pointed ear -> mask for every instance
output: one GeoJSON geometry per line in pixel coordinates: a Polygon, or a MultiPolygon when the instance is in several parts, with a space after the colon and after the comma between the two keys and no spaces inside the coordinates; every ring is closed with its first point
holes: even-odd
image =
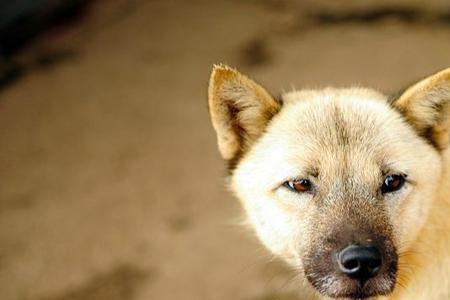
{"type": "Polygon", "coordinates": [[[450,67],[415,84],[407,89],[398,99],[393,102],[393,106],[401,112],[420,135],[424,137],[439,150],[447,149],[449,141],[450,109],[450,67]]]}
{"type": "Polygon", "coordinates": [[[249,146],[261,136],[271,118],[279,111],[281,104],[271,96],[267,91],[250,79],[231,68],[224,65],[214,65],[209,84],[208,95],[209,111],[213,126],[217,134],[219,150],[223,158],[232,162],[236,162],[243,152],[247,151],[249,146]]]}

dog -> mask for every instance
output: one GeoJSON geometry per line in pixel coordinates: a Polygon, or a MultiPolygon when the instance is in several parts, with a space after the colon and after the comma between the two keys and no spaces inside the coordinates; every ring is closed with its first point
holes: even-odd
{"type": "Polygon", "coordinates": [[[450,190],[449,165],[450,67],[412,85],[397,97],[389,97],[373,89],[358,87],[292,91],[284,94],[278,99],[272,96],[261,86],[236,70],[224,65],[213,66],[208,89],[208,103],[211,120],[217,136],[218,148],[229,169],[229,186],[241,203],[249,223],[263,244],[273,253],[295,268],[304,294],[299,294],[299,299],[442,299],[450,299],[450,190]]]}

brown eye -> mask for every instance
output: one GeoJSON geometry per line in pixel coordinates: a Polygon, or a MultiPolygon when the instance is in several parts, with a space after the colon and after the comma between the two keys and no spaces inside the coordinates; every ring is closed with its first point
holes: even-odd
{"type": "Polygon", "coordinates": [[[312,183],[307,179],[302,179],[298,180],[291,180],[284,183],[284,186],[295,192],[300,193],[311,191],[312,187],[312,183]]]}
{"type": "Polygon", "coordinates": [[[384,178],[383,184],[381,188],[382,193],[390,193],[398,190],[404,185],[405,181],[405,177],[402,175],[389,175],[384,178]]]}

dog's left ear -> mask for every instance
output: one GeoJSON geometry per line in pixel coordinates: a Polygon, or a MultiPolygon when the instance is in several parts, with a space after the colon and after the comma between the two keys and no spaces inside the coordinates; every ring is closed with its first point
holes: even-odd
{"type": "Polygon", "coordinates": [[[393,102],[393,106],[401,112],[405,116],[407,120],[416,130],[419,134],[431,142],[439,151],[447,148],[449,143],[450,111],[450,68],[447,68],[409,87],[398,99],[393,102]]]}

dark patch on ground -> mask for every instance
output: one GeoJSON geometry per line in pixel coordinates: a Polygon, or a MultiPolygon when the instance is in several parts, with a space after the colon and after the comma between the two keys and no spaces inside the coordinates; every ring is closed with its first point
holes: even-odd
{"type": "Polygon", "coordinates": [[[177,213],[173,214],[168,217],[167,224],[170,229],[175,233],[179,233],[183,232],[192,227],[193,223],[193,217],[195,213],[192,206],[192,200],[189,195],[185,195],[177,200],[177,209],[178,207],[177,213]]]}
{"type": "Polygon", "coordinates": [[[425,10],[419,7],[404,7],[392,5],[388,5],[372,6],[365,9],[349,8],[346,10],[330,10],[320,5],[316,7],[309,7],[294,1],[271,0],[262,2],[266,8],[272,10],[276,9],[296,16],[297,21],[286,27],[288,33],[298,32],[298,30],[305,31],[315,29],[319,26],[348,25],[377,25],[389,20],[396,21],[407,25],[426,26],[450,26],[450,10],[434,11],[425,10]]]}
{"type": "Polygon", "coordinates": [[[307,19],[311,25],[325,25],[348,24],[374,24],[389,20],[394,20],[408,24],[425,25],[450,26],[450,11],[438,12],[433,13],[415,8],[385,7],[381,7],[368,10],[360,10],[341,12],[330,12],[324,11],[308,13],[307,19]]]}
{"type": "Polygon", "coordinates": [[[6,59],[12,56],[19,50],[31,42],[42,33],[50,29],[71,24],[81,19],[85,14],[92,1],[82,0],[70,0],[68,1],[47,1],[31,9],[26,9],[26,7],[22,7],[17,16],[4,25],[0,29],[0,55],[6,59]]]}
{"type": "Polygon", "coordinates": [[[51,52],[41,53],[37,56],[34,62],[34,66],[38,68],[49,68],[54,66],[64,61],[72,60],[76,58],[77,58],[78,54],[77,52],[71,49],[64,49],[60,50],[51,52]]]}
{"type": "Polygon", "coordinates": [[[11,210],[18,210],[27,209],[33,207],[35,202],[34,200],[33,193],[28,191],[25,191],[25,192],[18,194],[14,196],[9,199],[6,199],[0,200],[0,213],[11,210]]]}
{"type": "MultiPolygon", "coordinates": [[[[381,7],[364,10],[354,10],[334,12],[335,11],[311,11],[306,13],[302,13],[298,16],[299,22],[287,31],[296,30],[299,28],[303,31],[316,28],[319,26],[344,25],[376,25],[388,20],[393,20],[410,25],[437,26],[450,26],[450,11],[437,12],[431,13],[417,8],[385,7],[381,7]]],[[[273,60],[273,55],[270,50],[268,43],[269,36],[260,36],[250,40],[243,45],[239,53],[241,64],[249,67],[266,65],[273,60]]],[[[283,10],[294,9],[282,1],[269,1],[265,4],[275,5],[278,9],[283,10]]]]}
{"type": "Polygon", "coordinates": [[[120,300],[133,299],[139,286],[145,281],[153,281],[157,273],[153,272],[145,271],[130,265],[122,265],[117,267],[109,272],[94,277],[84,285],[77,289],[67,291],[67,292],[54,296],[41,298],[41,300],[120,300]]]}
{"type": "Polygon", "coordinates": [[[71,49],[63,49],[55,51],[49,51],[38,53],[31,57],[28,61],[19,63],[12,59],[5,61],[2,65],[0,62],[0,90],[5,88],[21,78],[27,73],[35,70],[52,68],[56,65],[65,61],[72,60],[78,57],[78,52],[71,49]]]}
{"type": "Polygon", "coordinates": [[[381,8],[377,9],[363,11],[352,11],[341,13],[320,12],[312,14],[310,17],[318,23],[323,24],[350,23],[372,23],[382,21],[386,19],[394,19],[402,21],[407,23],[416,22],[423,17],[420,12],[414,9],[410,8],[381,8]]]}
{"type": "Polygon", "coordinates": [[[272,58],[272,54],[269,49],[267,41],[261,37],[257,37],[247,42],[242,48],[240,52],[240,59],[243,65],[251,66],[258,66],[265,65],[270,62],[271,62],[272,58]]]}
{"type": "Polygon", "coordinates": [[[191,227],[192,223],[190,219],[186,216],[175,216],[169,220],[169,225],[172,230],[177,233],[183,232],[191,227]]]}
{"type": "Polygon", "coordinates": [[[25,71],[22,65],[12,62],[6,62],[2,64],[0,61],[0,90],[11,84],[22,77],[24,75],[25,71]]]}
{"type": "Polygon", "coordinates": [[[86,15],[87,9],[94,1],[82,0],[69,0],[67,1],[41,1],[42,3],[38,5],[32,5],[27,2],[22,1],[16,5],[4,5],[11,9],[15,16],[7,20],[2,20],[0,31],[0,90],[13,83],[19,79],[29,71],[35,67],[39,68],[52,66],[61,61],[74,56],[74,52],[65,50],[49,53],[37,53],[31,61],[24,62],[16,60],[18,54],[24,48],[33,42],[40,36],[45,33],[56,28],[60,30],[81,20],[86,15]]]}

